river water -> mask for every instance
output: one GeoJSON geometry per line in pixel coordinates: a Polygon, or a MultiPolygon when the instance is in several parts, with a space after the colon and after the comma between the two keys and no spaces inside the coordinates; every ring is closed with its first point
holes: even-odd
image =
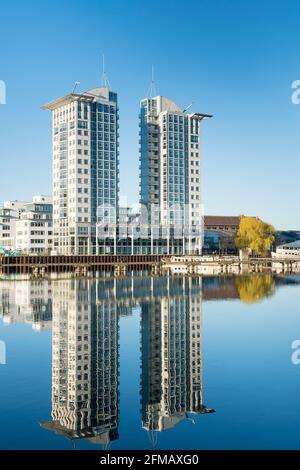
{"type": "Polygon", "coordinates": [[[300,276],[259,274],[221,277],[174,276],[152,277],[137,272],[123,278],[101,277],[94,279],[22,280],[18,278],[0,280],[0,449],[289,449],[300,449],[300,276]]]}

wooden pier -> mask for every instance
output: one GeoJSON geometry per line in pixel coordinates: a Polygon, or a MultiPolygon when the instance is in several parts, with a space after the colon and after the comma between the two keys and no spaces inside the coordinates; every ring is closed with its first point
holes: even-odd
{"type": "Polygon", "coordinates": [[[0,256],[0,274],[27,274],[35,276],[43,276],[52,273],[72,273],[76,276],[86,275],[89,272],[113,272],[117,275],[125,274],[129,271],[138,271],[147,270],[157,275],[162,267],[162,258],[166,259],[166,256],[158,255],[68,255],[29,255],[27,256],[0,256]]]}

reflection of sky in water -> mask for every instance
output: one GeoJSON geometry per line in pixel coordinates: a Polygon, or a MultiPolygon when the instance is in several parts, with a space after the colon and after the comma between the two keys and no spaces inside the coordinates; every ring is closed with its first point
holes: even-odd
{"type": "Polygon", "coordinates": [[[300,448],[299,430],[300,405],[297,391],[300,385],[300,367],[291,364],[292,342],[300,337],[299,301],[300,293],[300,277],[274,277],[258,275],[247,278],[185,278],[177,277],[165,278],[130,277],[120,280],[93,281],[81,280],[0,282],[0,339],[6,343],[7,365],[0,365],[0,422],[1,448],[55,448],[60,449],[109,447],[113,449],[152,448],[300,448]]]}

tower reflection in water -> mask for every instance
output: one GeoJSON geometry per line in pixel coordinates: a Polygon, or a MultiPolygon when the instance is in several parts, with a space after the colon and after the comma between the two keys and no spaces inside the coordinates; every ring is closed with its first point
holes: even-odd
{"type": "Polygon", "coordinates": [[[192,419],[189,414],[200,414],[209,413],[215,411],[206,407],[203,402],[202,359],[202,291],[200,278],[178,278],[174,277],[159,280],[160,284],[164,280],[166,284],[160,296],[156,294],[150,301],[141,303],[142,366],[141,385],[142,424],[145,430],[151,431],[152,440],[158,439],[154,431],[164,431],[171,428],[184,419],[192,419]]]}
{"type": "Polygon", "coordinates": [[[141,308],[141,415],[143,428],[150,432],[151,443],[155,445],[156,431],[165,431],[185,419],[193,420],[193,415],[214,412],[203,404],[202,363],[202,286],[200,278],[166,277],[159,278],[134,276],[116,280],[112,278],[93,280],[66,280],[54,281],[52,285],[53,313],[52,390],[52,422],[42,423],[43,428],[52,430],[72,440],[87,439],[94,444],[106,446],[118,438],[119,412],[119,321],[121,316],[129,315],[136,306],[141,308]]]}
{"type": "Polygon", "coordinates": [[[42,423],[43,427],[53,430],[70,439],[87,439],[93,443],[106,446],[113,440],[118,439],[118,376],[119,318],[116,304],[113,298],[97,302],[97,290],[99,286],[96,282],[88,280],[62,280],[53,283],[53,316],[52,349],[52,422],[42,423]]]}

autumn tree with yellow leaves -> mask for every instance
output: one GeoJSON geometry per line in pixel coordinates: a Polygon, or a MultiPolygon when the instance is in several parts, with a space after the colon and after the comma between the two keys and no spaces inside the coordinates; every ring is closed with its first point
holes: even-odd
{"type": "Polygon", "coordinates": [[[240,220],[239,228],[235,239],[236,247],[240,249],[250,249],[255,255],[260,256],[266,256],[270,249],[275,239],[275,230],[273,226],[269,224],[264,222],[258,218],[254,217],[249,217],[243,216],[240,220]]]}

